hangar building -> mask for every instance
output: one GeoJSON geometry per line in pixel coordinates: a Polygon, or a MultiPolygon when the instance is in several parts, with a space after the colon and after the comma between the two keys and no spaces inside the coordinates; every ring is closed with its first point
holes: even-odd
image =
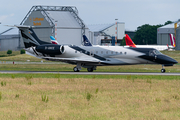
{"type": "Polygon", "coordinates": [[[117,45],[120,45],[120,41],[123,39],[124,35],[125,27],[125,23],[121,22],[117,22],[117,25],[116,23],[110,24],[100,24],[92,25],[88,25],[88,27],[92,33],[92,34],[89,35],[93,36],[93,38],[91,37],[90,36],[91,42],[94,46],[95,45],[111,45],[112,43],[112,38],[117,36],[117,45]],[[116,29],[117,27],[117,30],[116,29]],[[116,33],[117,32],[117,35],[116,33]]]}
{"type": "Polygon", "coordinates": [[[174,23],[170,24],[169,24],[158,28],[157,31],[157,44],[160,45],[168,45],[166,44],[171,45],[171,43],[170,39],[169,34],[173,34],[174,35],[175,34],[174,29],[174,23]]]}
{"type": "Polygon", "coordinates": [[[39,38],[45,41],[50,41],[50,36],[55,36],[55,37],[59,43],[68,44],[81,45],[83,37],[82,36],[83,34],[87,34],[88,33],[88,29],[84,23],[78,15],[78,11],[76,7],[70,6],[33,6],[25,17],[21,23],[21,25],[26,25],[35,26],[34,30],[37,34],[39,38]]]}
{"type": "Polygon", "coordinates": [[[0,34],[0,51],[14,50],[17,51],[15,50],[20,50],[20,39],[19,30],[16,28],[10,28],[0,34]]]}
{"type": "Polygon", "coordinates": [[[87,25],[89,29],[89,30],[93,33],[89,34],[89,38],[90,38],[92,44],[97,45],[109,46],[112,45],[112,40],[114,36],[115,38],[116,34],[116,28],[117,26],[117,45],[120,45],[120,43],[122,40],[125,34],[127,34],[132,38],[134,37],[135,33],[135,31],[125,29],[125,23],[121,22],[116,22],[118,23],[106,24],[99,24],[91,25],[87,25]]]}
{"type": "Polygon", "coordinates": [[[179,26],[176,30],[176,50],[180,50],[180,28],[179,26]]]}

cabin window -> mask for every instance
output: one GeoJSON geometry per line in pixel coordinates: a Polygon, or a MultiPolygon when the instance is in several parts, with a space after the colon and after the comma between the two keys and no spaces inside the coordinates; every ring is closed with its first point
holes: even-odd
{"type": "Polygon", "coordinates": [[[111,51],[111,54],[113,54],[113,51],[111,51]]]}
{"type": "Polygon", "coordinates": [[[106,54],[108,54],[108,51],[106,51],[106,54]]]}
{"type": "Polygon", "coordinates": [[[127,53],[128,52],[124,52],[125,56],[127,53]]]}
{"type": "Polygon", "coordinates": [[[122,54],[122,52],[119,53],[122,54]]]}
{"type": "Polygon", "coordinates": [[[96,51],[96,54],[98,54],[98,51],[96,51]]]}
{"type": "Polygon", "coordinates": [[[115,53],[118,54],[118,52],[115,53]]]}
{"type": "Polygon", "coordinates": [[[77,51],[74,52],[77,53],[77,51]]]}
{"type": "Polygon", "coordinates": [[[103,51],[101,51],[101,54],[103,54],[103,51]]]}

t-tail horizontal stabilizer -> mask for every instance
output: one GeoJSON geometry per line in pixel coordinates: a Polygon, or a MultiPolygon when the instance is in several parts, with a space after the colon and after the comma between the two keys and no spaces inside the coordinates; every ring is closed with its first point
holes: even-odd
{"type": "Polygon", "coordinates": [[[16,25],[14,26],[10,26],[12,27],[16,27],[20,30],[21,36],[22,36],[25,47],[26,48],[32,47],[33,46],[37,46],[45,44],[51,44],[51,43],[40,40],[37,36],[32,28],[34,27],[30,26],[20,25],[16,25]]]}

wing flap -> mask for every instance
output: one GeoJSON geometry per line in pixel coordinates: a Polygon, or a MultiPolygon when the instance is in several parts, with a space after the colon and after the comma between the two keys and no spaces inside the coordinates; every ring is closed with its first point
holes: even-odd
{"type": "Polygon", "coordinates": [[[68,62],[73,62],[77,63],[75,62],[88,63],[98,63],[102,61],[92,60],[87,59],[75,58],[64,58],[50,57],[43,57],[43,59],[48,60],[55,61],[68,62]]]}

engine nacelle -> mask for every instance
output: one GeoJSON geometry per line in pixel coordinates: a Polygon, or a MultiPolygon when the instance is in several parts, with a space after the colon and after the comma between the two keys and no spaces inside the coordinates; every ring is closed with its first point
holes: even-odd
{"type": "Polygon", "coordinates": [[[35,48],[37,52],[39,52],[43,54],[54,55],[60,55],[64,53],[65,52],[64,47],[65,46],[53,44],[44,44],[46,45],[42,45],[38,46],[35,48]]]}

